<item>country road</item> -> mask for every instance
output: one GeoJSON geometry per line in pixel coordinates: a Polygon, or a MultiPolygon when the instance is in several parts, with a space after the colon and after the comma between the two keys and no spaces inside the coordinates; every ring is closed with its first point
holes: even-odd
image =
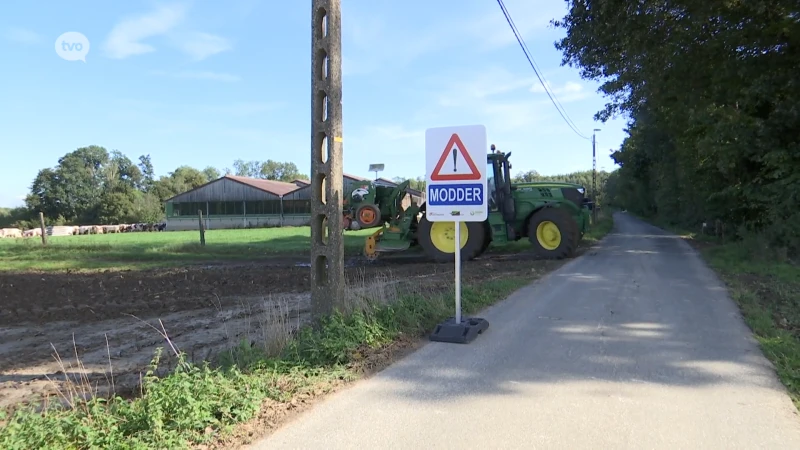
{"type": "Polygon", "coordinates": [[[525,288],[484,312],[492,327],[470,345],[431,343],[377,375],[329,398],[250,449],[369,449],[456,448],[523,449],[800,449],[800,418],[768,361],[764,358],[722,285],[685,242],[626,214],[617,213],[615,228],[595,251],[573,261],[534,285],[525,288]]]}

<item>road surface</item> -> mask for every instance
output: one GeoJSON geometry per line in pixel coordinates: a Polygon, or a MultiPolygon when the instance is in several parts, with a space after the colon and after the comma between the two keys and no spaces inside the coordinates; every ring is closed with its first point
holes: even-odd
{"type": "Polygon", "coordinates": [[[470,345],[431,343],[379,374],[329,398],[251,448],[256,449],[414,449],[418,448],[559,449],[800,449],[800,418],[767,360],[763,356],[722,285],[685,242],[622,212],[615,216],[616,228],[596,250],[571,262],[534,285],[525,288],[483,313],[492,326],[470,345]]]}

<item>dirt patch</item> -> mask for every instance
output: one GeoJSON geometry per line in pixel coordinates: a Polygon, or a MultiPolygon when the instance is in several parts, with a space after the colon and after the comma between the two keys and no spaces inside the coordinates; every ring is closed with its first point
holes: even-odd
{"type": "Polygon", "coordinates": [[[218,298],[266,295],[271,293],[304,292],[309,281],[309,269],[300,267],[265,267],[252,265],[235,267],[205,268],[195,267],[180,269],[92,273],[58,273],[40,274],[34,273],[0,274],[0,289],[3,307],[0,311],[0,327],[27,322],[38,324],[59,320],[66,320],[87,323],[122,317],[127,314],[155,316],[199,308],[213,308],[218,298]]]}
{"type": "MultiPolygon", "coordinates": [[[[190,267],[179,269],[96,273],[0,274],[0,407],[5,407],[70,386],[68,378],[101,394],[111,390],[124,394],[135,390],[157,347],[169,348],[170,343],[187,354],[192,361],[206,360],[241,342],[269,342],[277,336],[285,336],[309,319],[309,268],[290,263],[283,266],[261,264],[190,267]],[[169,343],[160,333],[162,326],[169,338],[169,343]]],[[[449,290],[452,284],[453,264],[434,264],[413,258],[388,259],[372,264],[351,264],[346,270],[348,280],[354,284],[382,278],[384,283],[402,283],[394,288],[423,290],[430,293],[449,290]]],[[[462,276],[465,283],[552,270],[564,261],[534,261],[524,255],[493,255],[462,265],[462,276]]],[[[382,363],[368,358],[362,364],[381,367],[382,363]]]]}

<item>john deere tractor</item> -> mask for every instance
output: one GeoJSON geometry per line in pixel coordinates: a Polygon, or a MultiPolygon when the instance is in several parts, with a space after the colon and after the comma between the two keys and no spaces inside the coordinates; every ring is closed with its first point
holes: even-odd
{"type": "MultiPolygon", "coordinates": [[[[492,152],[487,155],[487,164],[489,216],[485,222],[460,222],[461,260],[470,260],[482,255],[492,244],[497,245],[528,238],[536,255],[548,259],[559,259],[571,256],[590,223],[590,212],[594,205],[585,195],[585,189],[577,184],[553,182],[536,182],[512,184],[510,180],[510,153],[498,152],[492,144],[492,152]]],[[[455,249],[455,222],[429,222],[425,216],[426,204],[412,205],[404,210],[400,205],[407,183],[395,188],[377,187],[371,184],[353,191],[346,209],[363,228],[379,227],[366,241],[364,253],[367,258],[374,259],[381,253],[403,251],[418,245],[433,261],[452,261],[455,249]]]]}

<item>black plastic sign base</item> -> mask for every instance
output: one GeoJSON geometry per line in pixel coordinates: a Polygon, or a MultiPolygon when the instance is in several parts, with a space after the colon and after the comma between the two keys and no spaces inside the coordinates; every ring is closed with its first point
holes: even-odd
{"type": "Polygon", "coordinates": [[[489,322],[482,318],[462,318],[461,323],[456,323],[455,318],[451,317],[437,325],[429,339],[436,342],[457,343],[467,344],[473,341],[477,336],[485,331],[489,326],[489,322]]]}

